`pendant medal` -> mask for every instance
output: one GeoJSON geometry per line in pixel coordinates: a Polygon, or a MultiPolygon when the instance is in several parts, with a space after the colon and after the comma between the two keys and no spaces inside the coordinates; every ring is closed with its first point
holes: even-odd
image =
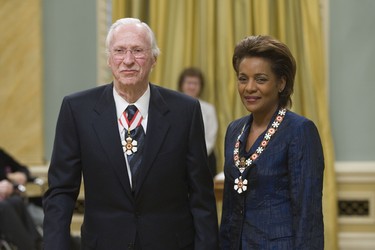
{"type": "Polygon", "coordinates": [[[122,140],[123,151],[128,155],[132,155],[132,154],[137,152],[137,146],[138,144],[136,140],[133,140],[129,135],[123,142],[122,140]]]}
{"type": "Polygon", "coordinates": [[[247,189],[248,180],[246,179],[242,179],[242,176],[241,176],[237,178],[236,178],[234,182],[234,188],[240,195],[243,191],[244,193],[247,189]]]}
{"type": "Polygon", "coordinates": [[[123,134],[124,139],[121,142],[124,153],[129,156],[137,152],[138,146],[138,142],[131,137],[130,131],[141,125],[142,118],[141,114],[137,111],[134,116],[130,121],[127,119],[125,110],[123,114],[118,120],[120,127],[120,133],[124,133],[123,134]],[[127,135],[126,133],[127,130],[127,135]]]}
{"type": "MultiPolygon", "coordinates": [[[[248,182],[247,179],[242,179],[242,176],[239,176],[241,177],[235,179],[234,184],[234,189],[240,194],[245,191],[247,190],[247,186],[248,182]]],[[[238,168],[241,174],[242,174],[244,170],[245,170],[247,166],[246,165],[246,159],[245,157],[241,157],[239,161],[239,163],[238,168]]]]}

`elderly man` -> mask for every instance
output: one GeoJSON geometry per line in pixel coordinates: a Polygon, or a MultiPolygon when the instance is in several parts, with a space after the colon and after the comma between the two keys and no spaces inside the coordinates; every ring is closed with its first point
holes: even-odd
{"type": "Polygon", "coordinates": [[[153,33],[147,24],[133,18],[125,18],[117,21],[111,26],[106,41],[108,57],[108,63],[113,75],[113,83],[71,95],[64,98],[58,120],[54,146],[48,177],[49,188],[44,197],[45,220],[44,225],[44,241],[46,250],[68,249],[70,223],[82,176],[84,181],[85,205],[84,222],[81,231],[83,249],[131,249],[154,250],[199,249],[205,250],[218,249],[218,230],[216,209],[212,180],[208,167],[203,125],[199,101],[174,91],[168,90],[150,83],[149,76],[156,63],[159,50],[153,33]]]}

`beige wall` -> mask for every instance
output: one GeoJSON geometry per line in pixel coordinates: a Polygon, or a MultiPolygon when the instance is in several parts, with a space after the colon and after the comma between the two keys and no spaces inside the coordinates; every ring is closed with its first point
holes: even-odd
{"type": "Polygon", "coordinates": [[[42,106],[42,71],[41,16],[41,0],[0,0],[0,32],[1,36],[0,43],[0,140],[0,146],[25,164],[39,164],[43,163],[42,106]]]}

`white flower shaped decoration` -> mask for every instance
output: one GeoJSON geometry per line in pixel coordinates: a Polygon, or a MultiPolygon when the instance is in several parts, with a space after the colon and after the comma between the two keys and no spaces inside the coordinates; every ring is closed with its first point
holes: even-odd
{"type": "Polygon", "coordinates": [[[137,152],[137,141],[132,139],[133,138],[128,137],[123,143],[124,150],[127,155],[131,155],[136,152],[137,152]]]}
{"type": "Polygon", "coordinates": [[[264,148],[262,147],[258,147],[256,151],[259,155],[260,154],[263,152],[264,148]]]}
{"type": "Polygon", "coordinates": [[[269,139],[273,136],[269,133],[266,133],[264,139],[267,140],[271,140],[269,139]]]}
{"type": "Polygon", "coordinates": [[[240,195],[243,191],[244,193],[247,189],[247,185],[248,183],[247,179],[243,179],[240,177],[238,178],[236,178],[234,182],[234,188],[240,195]]]}
{"type": "Polygon", "coordinates": [[[278,128],[280,124],[279,122],[275,121],[272,123],[272,127],[274,128],[278,128]]]}

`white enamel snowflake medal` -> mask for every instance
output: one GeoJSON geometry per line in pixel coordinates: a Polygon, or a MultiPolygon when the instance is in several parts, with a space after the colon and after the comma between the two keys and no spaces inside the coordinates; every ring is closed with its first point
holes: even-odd
{"type": "Polygon", "coordinates": [[[247,189],[248,180],[246,179],[242,179],[242,176],[239,176],[241,177],[235,179],[234,184],[234,189],[240,194],[246,191],[247,189]]]}
{"type": "Polygon", "coordinates": [[[137,152],[137,146],[138,144],[136,140],[133,140],[129,135],[123,142],[122,140],[122,144],[124,152],[128,155],[132,155],[132,154],[137,152]]]}

